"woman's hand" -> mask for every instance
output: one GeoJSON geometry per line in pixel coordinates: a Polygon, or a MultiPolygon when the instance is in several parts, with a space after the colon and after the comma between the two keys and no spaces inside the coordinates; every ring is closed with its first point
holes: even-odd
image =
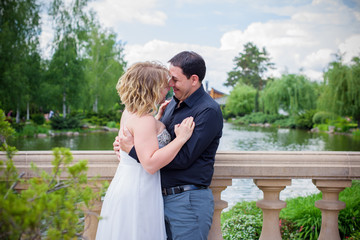
{"type": "Polygon", "coordinates": [[[116,155],[119,161],[120,161],[120,145],[119,138],[120,137],[116,136],[114,141],[113,144],[113,148],[116,155]]]}
{"type": "Polygon", "coordinates": [[[193,131],[195,127],[195,122],[193,121],[193,117],[188,117],[183,120],[181,124],[178,124],[173,127],[176,129],[174,129],[176,136],[176,138],[179,138],[184,141],[184,144],[192,135],[193,131]]]}
{"type": "Polygon", "coordinates": [[[160,120],[167,106],[170,102],[172,100],[166,100],[165,102],[160,105],[157,115],[156,114],[155,119],[160,120]]]}

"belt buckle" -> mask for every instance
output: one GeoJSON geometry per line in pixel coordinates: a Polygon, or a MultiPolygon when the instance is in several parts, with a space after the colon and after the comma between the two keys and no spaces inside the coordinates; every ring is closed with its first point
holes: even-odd
{"type": "Polygon", "coordinates": [[[162,189],[162,194],[163,196],[167,196],[168,194],[167,193],[167,189],[165,188],[162,189]]]}

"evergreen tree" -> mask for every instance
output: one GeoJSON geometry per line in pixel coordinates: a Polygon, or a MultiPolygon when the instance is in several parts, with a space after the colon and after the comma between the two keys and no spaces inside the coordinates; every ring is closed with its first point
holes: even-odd
{"type": "Polygon", "coordinates": [[[270,62],[269,54],[264,47],[261,52],[257,46],[250,42],[244,45],[244,52],[239,54],[239,55],[233,59],[235,66],[232,71],[228,72],[228,77],[224,85],[234,87],[239,81],[250,86],[254,87],[257,91],[255,102],[255,111],[258,111],[259,109],[258,105],[259,93],[264,87],[266,83],[266,79],[264,75],[270,67],[271,70],[275,64],[270,62]]]}

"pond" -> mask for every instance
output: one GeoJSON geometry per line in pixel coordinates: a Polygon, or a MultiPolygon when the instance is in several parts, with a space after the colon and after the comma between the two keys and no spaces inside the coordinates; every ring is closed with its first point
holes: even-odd
{"type": "MultiPolygon", "coordinates": [[[[271,128],[243,126],[238,126],[228,123],[224,123],[223,136],[220,142],[218,151],[228,151],[232,150],[245,151],[360,151],[360,138],[348,135],[331,134],[323,133],[312,133],[308,131],[292,129],[271,128]]],[[[19,138],[9,142],[9,144],[15,146],[19,150],[50,150],[55,147],[66,147],[72,150],[112,150],[112,144],[117,132],[98,132],[94,133],[86,133],[75,136],[65,136],[65,135],[41,138],[19,138]]],[[[252,179],[234,179],[232,185],[222,192],[222,198],[228,202],[230,207],[239,201],[250,201],[257,200],[262,198],[262,192],[257,188],[252,179]]],[[[291,185],[281,192],[280,197],[283,200],[287,198],[306,195],[319,192],[309,179],[293,179],[291,185]]]]}

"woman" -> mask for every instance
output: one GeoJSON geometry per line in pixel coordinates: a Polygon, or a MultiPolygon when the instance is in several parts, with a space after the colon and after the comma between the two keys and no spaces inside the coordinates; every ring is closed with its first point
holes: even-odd
{"type": "MultiPolygon", "coordinates": [[[[120,124],[120,129],[127,128],[134,137],[134,143],[140,164],[126,153],[121,150],[120,155],[121,160],[115,175],[107,191],[103,204],[96,239],[101,240],[119,239],[130,240],[155,240],[166,239],[163,208],[163,201],[161,192],[160,175],[159,169],[168,164],[177,154],[181,148],[191,136],[195,126],[192,117],[186,119],[180,124],[175,126],[176,139],[172,140],[163,123],[157,120],[162,116],[153,116],[158,104],[163,102],[169,89],[168,84],[169,72],[164,66],[151,62],[133,64],[124,75],[120,78],[116,88],[125,107],[120,124]]],[[[164,111],[159,111],[160,115],[164,111]]]]}

